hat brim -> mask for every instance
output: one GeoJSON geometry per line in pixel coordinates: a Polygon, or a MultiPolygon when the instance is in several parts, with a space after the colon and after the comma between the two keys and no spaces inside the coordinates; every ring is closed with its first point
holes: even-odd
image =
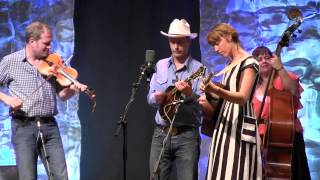
{"type": "Polygon", "coordinates": [[[169,34],[162,31],[160,31],[161,34],[165,36],[174,38],[183,37],[190,37],[190,39],[195,39],[197,37],[197,33],[185,34],[186,35],[182,34],[169,34]]]}

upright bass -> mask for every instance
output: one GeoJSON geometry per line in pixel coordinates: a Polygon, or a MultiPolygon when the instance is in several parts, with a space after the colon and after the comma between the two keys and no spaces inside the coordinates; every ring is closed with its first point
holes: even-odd
{"type": "MultiPolygon", "coordinates": [[[[274,68],[268,79],[268,85],[265,90],[262,102],[260,106],[257,120],[260,121],[263,108],[266,96],[270,95],[270,107],[269,118],[266,122],[266,132],[263,138],[262,147],[262,156],[265,170],[264,173],[264,179],[292,179],[292,163],[294,139],[296,114],[294,110],[294,104],[295,104],[293,96],[290,92],[276,90],[273,86],[273,81],[275,73],[274,68]]],[[[293,34],[302,23],[302,13],[297,9],[292,9],[289,13],[288,18],[295,21],[295,23],[288,27],[284,32],[279,43],[278,44],[276,50],[276,55],[280,58],[281,49],[284,47],[288,47],[290,38],[295,35],[293,34]]]]}

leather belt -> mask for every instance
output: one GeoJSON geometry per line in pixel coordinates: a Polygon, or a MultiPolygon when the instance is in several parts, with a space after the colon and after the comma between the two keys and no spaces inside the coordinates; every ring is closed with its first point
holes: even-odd
{"type": "Polygon", "coordinates": [[[39,117],[41,116],[32,117],[16,116],[11,117],[16,120],[27,121],[40,121],[41,123],[45,123],[54,121],[56,119],[53,117],[39,117]]]}
{"type": "MultiPolygon", "coordinates": [[[[183,126],[176,127],[172,126],[171,133],[169,133],[173,136],[174,136],[186,131],[191,131],[195,129],[195,127],[183,126]]],[[[158,128],[163,129],[161,130],[165,133],[168,133],[169,131],[170,126],[167,126],[157,125],[158,128]]]]}

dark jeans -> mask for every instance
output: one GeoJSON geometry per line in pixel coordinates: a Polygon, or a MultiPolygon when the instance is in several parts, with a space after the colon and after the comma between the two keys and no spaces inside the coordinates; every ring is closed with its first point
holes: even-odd
{"type": "MultiPolygon", "coordinates": [[[[20,119],[12,119],[12,141],[16,156],[16,161],[20,180],[37,180],[37,160],[39,155],[47,171],[46,162],[36,121],[32,121],[19,118],[20,119]]],[[[49,164],[52,176],[50,180],[68,180],[67,172],[67,168],[64,153],[63,147],[58,127],[56,122],[53,117],[52,120],[45,122],[41,122],[41,131],[43,134],[45,147],[48,157],[49,164]]]]}
{"type": "MultiPolygon", "coordinates": [[[[193,128],[195,129],[182,132],[174,136],[169,137],[165,147],[165,150],[162,156],[159,166],[159,173],[155,179],[165,180],[169,179],[172,167],[174,163],[177,169],[177,180],[198,180],[198,163],[200,152],[200,143],[201,141],[198,128],[193,128]]],[[[160,128],[156,127],[154,131],[151,148],[150,157],[150,174],[152,177],[155,164],[158,159],[162,147],[162,143],[166,135],[166,133],[160,128]]]]}

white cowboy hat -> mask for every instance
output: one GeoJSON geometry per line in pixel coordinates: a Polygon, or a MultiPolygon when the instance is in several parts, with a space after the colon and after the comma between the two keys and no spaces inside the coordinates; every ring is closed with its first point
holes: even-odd
{"type": "Polygon", "coordinates": [[[166,36],[171,37],[190,37],[190,39],[193,39],[197,37],[197,33],[191,33],[190,30],[190,26],[188,22],[184,19],[178,20],[180,19],[174,19],[170,25],[168,33],[166,33],[162,31],[160,31],[160,33],[166,36]]]}

